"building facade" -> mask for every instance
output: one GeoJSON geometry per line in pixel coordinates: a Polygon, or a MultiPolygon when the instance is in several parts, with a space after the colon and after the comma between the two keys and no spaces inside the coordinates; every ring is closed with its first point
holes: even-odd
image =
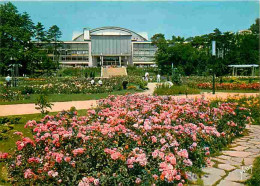
{"type": "MultiPolygon", "coordinates": [[[[148,39],[143,36],[132,31],[124,28],[116,27],[102,27],[100,28],[92,29],[88,29],[84,28],[82,34],[79,35],[72,39],[72,41],[64,41],[58,49],[59,51],[59,61],[61,65],[66,66],[121,66],[134,65],[138,66],[140,65],[145,66],[154,65],[155,63],[154,59],[155,53],[157,49],[148,39]]],[[[51,53],[48,57],[54,57],[51,53]]]]}

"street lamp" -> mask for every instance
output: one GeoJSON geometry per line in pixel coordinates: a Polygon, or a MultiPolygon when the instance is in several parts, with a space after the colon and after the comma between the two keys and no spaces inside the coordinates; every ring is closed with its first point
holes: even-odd
{"type": "MultiPolygon", "coordinates": [[[[212,51],[213,63],[217,62],[216,61],[216,41],[213,40],[212,43],[212,51]]],[[[212,93],[215,94],[215,70],[213,67],[213,70],[211,69],[213,77],[213,78],[212,93]]],[[[214,67],[214,64],[213,65],[214,67]]]]}

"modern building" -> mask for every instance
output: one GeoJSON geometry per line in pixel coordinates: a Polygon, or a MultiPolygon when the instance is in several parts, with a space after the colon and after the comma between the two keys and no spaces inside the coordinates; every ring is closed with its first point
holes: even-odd
{"type": "MultiPolygon", "coordinates": [[[[133,31],[124,28],[116,27],[99,27],[101,28],[91,29],[84,28],[82,33],[71,40],[73,41],[64,41],[59,48],[59,59],[60,63],[64,66],[119,66],[136,65],[136,66],[143,65],[141,66],[153,65],[155,64],[154,57],[157,49],[146,37],[139,34],[133,31]]],[[[53,54],[49,54],[49,57],[54,57],[53,54]]]]}

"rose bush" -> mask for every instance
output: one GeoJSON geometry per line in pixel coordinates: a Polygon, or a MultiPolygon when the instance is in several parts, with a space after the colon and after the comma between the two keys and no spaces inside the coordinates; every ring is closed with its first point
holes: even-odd
{"type": "Polygon", "coordinates": [[[92,80],[88,78],[50,78],[43,80],[28,80],[24,79],[20,84],[19,90],[24,94],[30,93],[36,94],[40,94],[44,92],[46,92],[50,94],[64,94],[91,93],[102,93],[115,91],[122,90],[122,84],[123,80],[125,80],[132,84],[137,85],[139,89],[140,88],[143,88],[148,84],[140,78],[136,77],[130,77],[132,76],[128,77],[115,77],[102,79],[103,83],[101,87],[98,83],[98,80],[95,80],[95,85],[91,85],[90,81],[92,80]]]}
{"type": "Polygon", "coordinates": [[[10,159],[5,153],[2,159],[7,159],[12,184],[27,185],[88,185],[169,185],[175,184],[182,185],[187,181],[187,172],[206,165],[210,154],[216,152],[243,132],[245,125],[251,122],[249,110],[234,103],[221,103],[213,105],[208,101],[201,99],[194,100],[190,99],[181,99],[177,100],[171,97],[127,95],[116,97],[112,96],[99,102],[99,106],[95,109],[88,110],[85,116],[78,117],[75,112],[61,112],[54,116],[45,116],[40,122],[30,121],[24,126],[32,129],[34,139],[23,137],[20,132],[21,139],[16,142],[17,149],[10,159]]]}

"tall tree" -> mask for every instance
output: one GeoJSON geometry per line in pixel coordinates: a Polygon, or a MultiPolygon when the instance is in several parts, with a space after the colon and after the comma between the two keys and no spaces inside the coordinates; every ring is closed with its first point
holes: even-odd
{"type": "Polygon", "coordinates": [[[31,62],[30,60],[28,61],[27,55],[33,46],[31,39],[33,35],[33,23],[27,13],[19,14],[18,10],[12,3],[8,2],[0,5],[0,18],[1,22],[0,27],[1,44],[0,51],[0,59],[2,70],[1,68],[1,73],[7,73],[8,67],[11,63],[17,63],[22,64],[22,71],[25,72],[27,67],[27,64],[31,62]]]}
{"type": "Polygon", "coordinates": [[[249,29],[251,30],[253,34],[258,34],[259,36],[259,28],[260,24],[259,26],[260,18],[257,18],[255,21],[255,23],[251,25],[249,29]]]}
{"type": "Polygon", "coordinates": [[[52,43],[51,47],[52,46],[53,46],[52,49],[54,57],[54,61],[58,62],[59,58],[58,46],[59,47],[61,43],[61,41],[59,39],[61,38],[62,34],[58,26],[56,25],[54,25],[50,27],[47,33],[47,37],[48,41],[52,43]]]}
{"type": "Polygon", "coordinates": [[[36,26],[35,24],[34,30],[35,28],[35,38],[37,41],[37,43],[42,42],[47,40],[47,34],[45,30],[43,29],[45,29],[43,25],[41,24],[43,23],[38,22],[36,26]]]}

